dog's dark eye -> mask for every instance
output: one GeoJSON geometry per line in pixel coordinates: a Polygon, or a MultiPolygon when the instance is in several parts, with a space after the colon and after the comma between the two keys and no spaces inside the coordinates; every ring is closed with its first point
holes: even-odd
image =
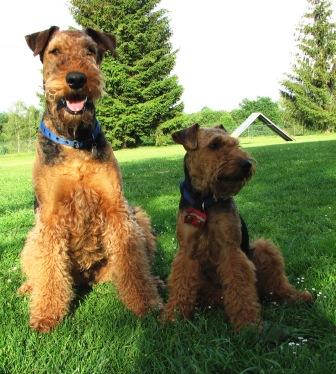
{"type": "Polygon", "coordinates": [[[212,150],[218,150],[220,147],[221,149],[222,143],[220,140],[215,140],[211,142],[208,146],[208,148],[210,148],[212,150]]]}
{"type": "Polygon", "coordinates": [[[59,48],[55,48],[51,50],[50,49],[49,53],[55,55],[59,55],[61,52],[59,48]]]}
{"type": "Polygon", "coordinates": [[[95,55],[96,54],[96,50],[92,47],[88,47],[87,50],[87,55],[95,55]]]}

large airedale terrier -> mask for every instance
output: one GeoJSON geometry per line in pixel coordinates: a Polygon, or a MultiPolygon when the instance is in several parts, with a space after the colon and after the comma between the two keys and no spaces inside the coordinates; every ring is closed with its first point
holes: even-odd
{"type": "Polygon", "coordinates": [[[28,280],[19,288],[22,293],[29,292],[31,296],[30,309],[30,326],[44,332],[53,329],[67,312],[74,293],[75,285],[113,280],[124,304],[137,315],[142,315],[151,309],[161,307],[161,302],[155,280],[150,271],[150,261],[154,253],[155,243],[148,216],[138,208],[130,207],[124,197],[120,170],[110,145],[106,140],[95,117],[95,102],[102,94],[103,83],[99,65],[105,51],[115,52],[115,38],[111,35],[89,29],[82,31],[61,31],[55,26],[47,30],[26,36],[28,45],[43,63],[43,75],[46,103],[46,109],[37,142],[37,156],[33,173],[33,180],[37,204],[35,226],[29,234],[22,255],[22,266],[28,280]]]}
{"type": "Polygon", "coordinates": [[[236,330],[248,325],[257,325],[261,323],[259,297],[264,295],[276,300],[299,301],[312,301],[311,293],[297,291],[289,282],[285,274],[283,258],[279,250],[270,241],[258,240],[249,246],[247,229],[237,210],[232,196],[238,193],[254,172],[254,163],[248,154],[239,148],[237,140],[229,136],[222,127],[202,129],[195,125],[187,129],[179,131],[173,134],[174,141],[183,145],[187,152],[185,158],[185,180],[181,186],[181,197],[177,223],[177,236],[179,243],[179,250],[173,263],[169,283],[169,299],[163,313],[164,319],[173,320],[177,311],[188,319],[196,304],[223,305],[230,320],[236,330]]]}

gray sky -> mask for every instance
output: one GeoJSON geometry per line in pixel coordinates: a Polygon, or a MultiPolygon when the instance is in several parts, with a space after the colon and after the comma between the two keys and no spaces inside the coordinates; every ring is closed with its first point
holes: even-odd
{"type": "MultiPolygon", "coordinates": [[[[183,100],[187,112],[197,111],[206,106],[216,109],[231,110],[245,97],[269,96],[278,100],[280,83],[285,73],[289,71],[295,52],[294,32],[307,8],[307,0],[162,0],[161,5],[169,11],[170,24],[173,32],[172,42],[174,49],[179,49],[177,57],[175,72],[184,88],[183,100]]],[[[66,0],[28,0],[12,0],[3,2],[0,18],[0,46],[2,53],[0,75],[3,88],[0,103],[0,111],[8,110],[15,101],[22,100],[27,104],[37,104],[36,92],[41,84],[41,64],[38,57],[34,58],[31,52],[26,45],[24,35],[48,28],[52,25],[57,25],[63,28],[76,25],[68,11],[68,6],[66,0]]],[[[336,1],[334,0],[333,8],[336,13],[336,1]]]]}

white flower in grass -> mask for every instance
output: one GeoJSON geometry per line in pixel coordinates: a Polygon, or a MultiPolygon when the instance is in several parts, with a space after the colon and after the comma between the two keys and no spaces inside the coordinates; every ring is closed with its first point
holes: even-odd
{"type": "Polygon", "coordinates": [[[11,283],[13,281],[10,279],[11,278],[7,279],[7,283],[11,283]]]}

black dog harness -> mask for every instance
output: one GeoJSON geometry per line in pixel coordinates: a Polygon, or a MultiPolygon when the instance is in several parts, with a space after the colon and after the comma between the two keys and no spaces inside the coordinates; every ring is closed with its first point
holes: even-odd
{"type": "MultiPolygon", "coordinates": [[[[185,180],[180,185],[181,200],[180,198],[179,208],[185,210],[186,214],[184,223],[190,224],[197,227],[202,227],[206,224],[207,220],[208,211],[211,207],[215,206],[220,206],[227,205],[231,198],[228,198],[215,200],[213,196],[202,197],[192,192],[192,188],[190,182],[185,180]]],[[[249,258],[250,256],[249,236],[247,226],[240,214],[239,215],[241,223],[241,230],[242,236],[241,249],[249,258]]]]}

